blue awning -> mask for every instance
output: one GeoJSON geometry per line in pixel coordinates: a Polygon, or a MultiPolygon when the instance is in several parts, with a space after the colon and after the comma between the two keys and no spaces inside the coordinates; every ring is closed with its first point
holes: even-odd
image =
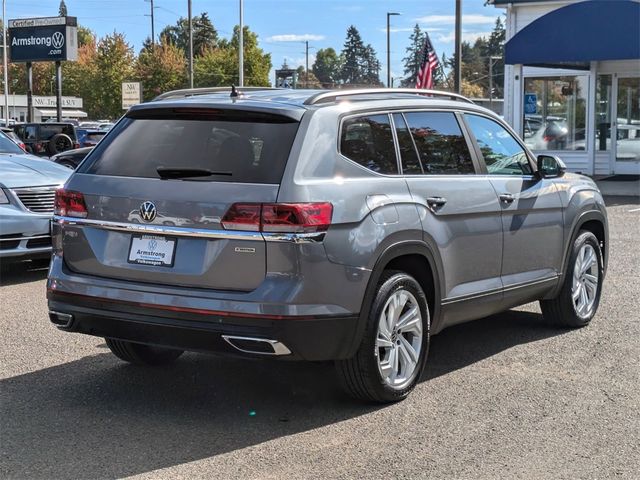
{"type": "Polygon", "coordinates": [[[590,61],[633,59],[640,59],[640,3],[632,0],[589,0],[571,4],[553,11],[539,18],[524,28],[510,39],[505,46],[505,64],[515,64],[580,68],[588,68],[590,61]]]}

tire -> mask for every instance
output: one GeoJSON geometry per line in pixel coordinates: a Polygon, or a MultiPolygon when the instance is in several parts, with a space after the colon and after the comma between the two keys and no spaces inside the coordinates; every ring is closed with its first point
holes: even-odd
{"type": "Polygon", "coordinates": [[[71,169],[71,170],[75,170],[76,166],[73,162],[67,160],[63,160],[59,162],[57,162],[61,165],[71,169]]]}
{"type": "Polygon", "coordinates": [[[106,343],[112,353],[122,360],[137,365],[148,365],[153,366],[166,365],[173,362],[182,355],[183,351],[179,350],[153,346],[109,338],[106,338],[106,343]]]}
{"type": "Polygon", "coordinates": [[[405,399],[417,384],[425,365],[430,339],[430,322],[429,309],[425,295],[420,285],[412,276],[400,271],[388,271],[383,273],[377,287],[376,295],[373,301],[362,341],[356,354],[350,359],[336,361],[336,368],[341,385],[349,395],[360,400],[382,403],[396,402],[405,399]],[[388,307],[393,298],[400,299],[408,292],[410,296],[396,317],[401,317],[414,307],[420,315],[416,322],[409,322],[421,332],[420,349],[416,348],[417,340],[416,331],[410,333],[397,330],[397,325],[383,332],[383,312],[389,313],[388,307]],[[390,368],[391,375],[383,375],[383,365],[391,366],[394,354],[397,359],[395,372],[400,374],[394,379],[393,375],[394,369],[390,368]],[[413,344],[415,366],[411,371],[410,366],[404,371],[410,356],[406,343],[413,344]],[[383,341],[393,346],[381,346],[379,342],[383,341]],[[391,339],[389,343],[385,338],[391,339]]]}
{"type": "Polygon", "coordinates": [[[554,326],[576,328],[587,326],[596,314],[600,299],[604,274],[602,253],[598,239],[590,231],[580,231],[572,246],[570,258],[562,287],[557,297],[553,299],[540,301],[541,309],[545,320],[554,326]],[[589,268],[585,271],[578,264],[589,263],[589,268]],[[596,285],[594,285],[592,278],[597,272],[596,285]],[[586,303],[583,303],[582,290],[586,296],[586,303]],[[589,253],[593,253],[593,261],[588,261],[592,258],[589,253]],[[574,302],[574,294],[577,298],[574,302]],[[584,308],[579,308],[582,304],[584,308]]]}
{"type": "Polygon", "coordinates": [[[47,145],[47,150],[50,155],[58,154],[73,148],[73,142],[69,136],[65,134],[59,134],[55,135],[51,137],[47,145]]]}

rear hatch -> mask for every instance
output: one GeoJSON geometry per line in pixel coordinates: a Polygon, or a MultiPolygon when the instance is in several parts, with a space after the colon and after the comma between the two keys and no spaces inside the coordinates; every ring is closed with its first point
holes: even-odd
{"type": "Polygon", "coordinates": [[[192,108],[148,108],[132,111],[99,143],[67,184],[66,191],[82,193],[86,215],[77,225],[65,224],[62,240],[64,260],[70,269],[80,273],[133,281],[176,286],[248,291],[256,288],[264,280],[266,264],[266,244],[258,229],[251,225],[239,230],[225,230],[221,222],[233,203],[275,203],[280,183],[297,129],[299,118],[256,111],[192,108]]]}

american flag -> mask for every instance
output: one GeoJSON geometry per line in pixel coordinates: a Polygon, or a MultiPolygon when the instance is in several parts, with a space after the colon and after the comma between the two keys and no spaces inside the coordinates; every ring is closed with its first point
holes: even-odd
{"type": "Polygon", "coordinates": [[[439,62],[435,51],[431,43],[428,33],[425,32],[425,45],[422,54],[420,66],[417,77],[416,84],[416,88],[430,89],[433,88],[433,82],[435,69],[438,67],[439,62]]]}

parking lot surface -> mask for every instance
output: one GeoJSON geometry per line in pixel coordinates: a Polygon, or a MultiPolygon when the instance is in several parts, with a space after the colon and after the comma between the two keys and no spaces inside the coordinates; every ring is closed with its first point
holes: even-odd
{"type": "Polygon", "coordinates": [[[187,353],[173,367],[159,369],[128,366],[111,355],[102,339],[59,332],[48,322],[45,294],[46,270],[21,265],[3,266],[0,275],[0,478],[412,478],[639,478],[640,454],[640,210],[637,198],[607,198],[610,227],[611,259],[598,315],[587,328],[572,331],[546,327],[536,304],[449,329],[434,337],[424,378],[407,401],[384,407],[356,403],[343,395],[335,381],[332,365],[242,360],[187,353]]]}

